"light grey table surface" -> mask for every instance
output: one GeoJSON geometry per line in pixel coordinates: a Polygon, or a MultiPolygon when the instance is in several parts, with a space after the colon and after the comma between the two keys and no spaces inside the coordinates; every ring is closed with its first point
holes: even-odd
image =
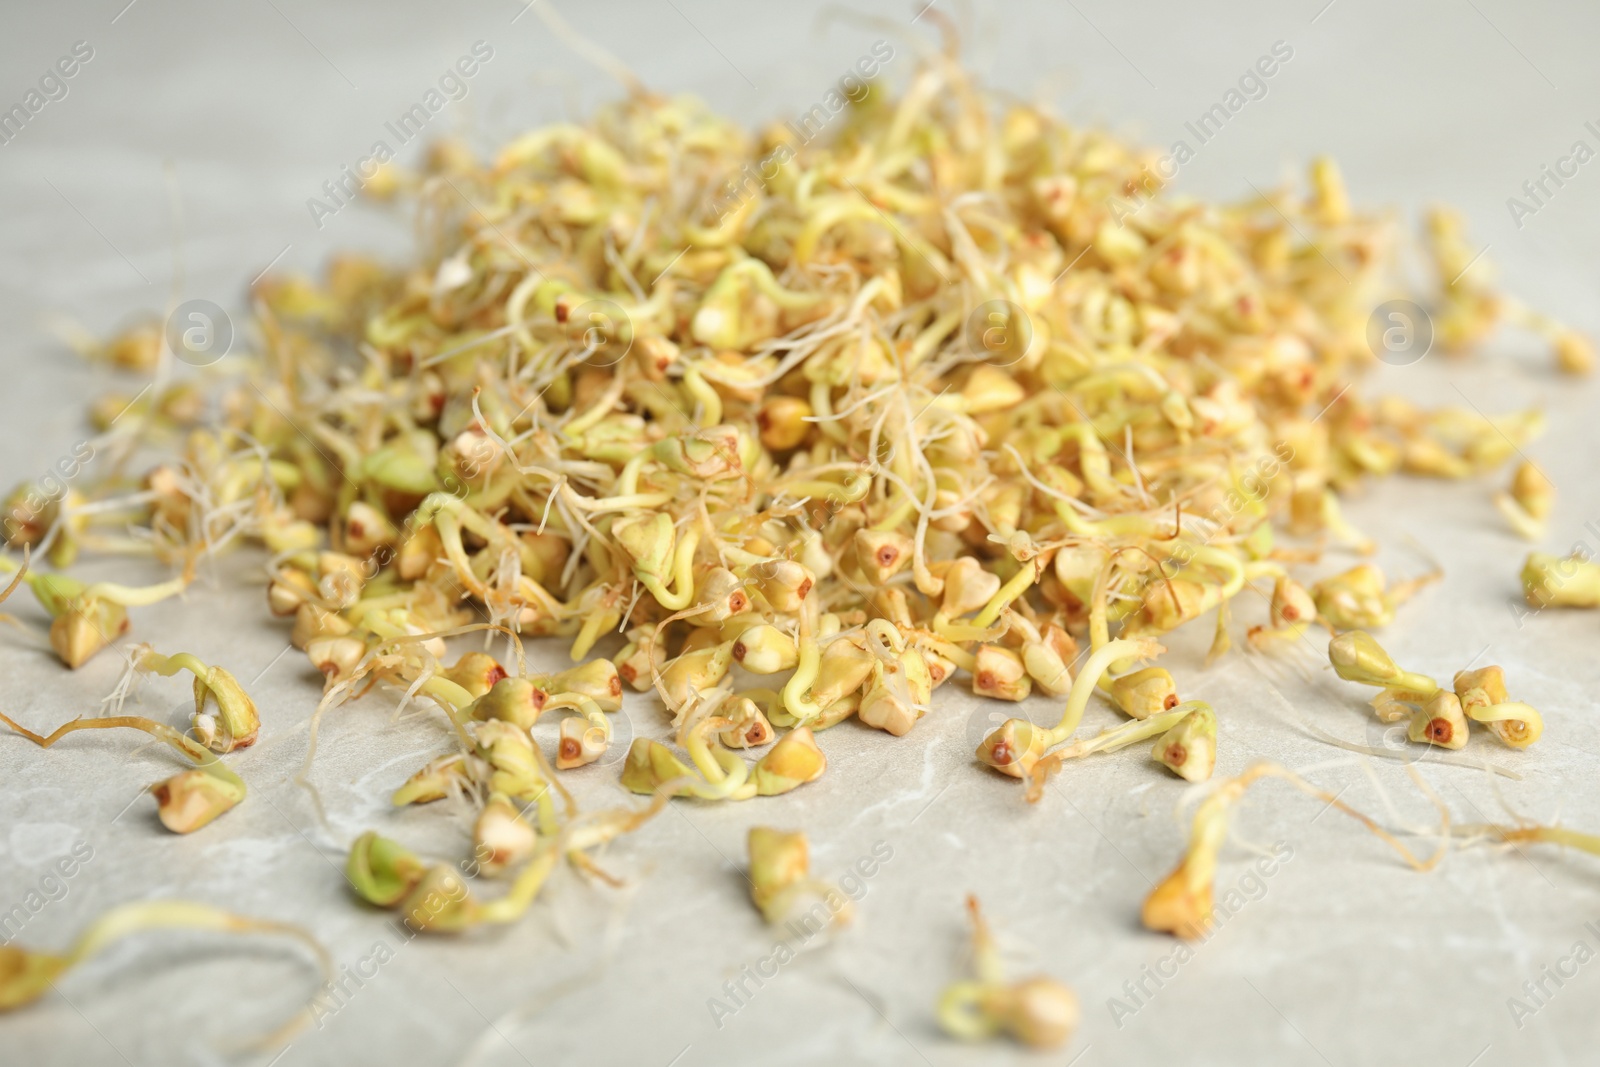
{"type": "MultiPolygon", "coordinates": [[[[58,948],[99,911],[132,898],[182,896],[303,924],[353,969],[383,940],[394,953],[324,1024],[245,1062],[283,1064],[749,1063],[1370,1064],[1592,1064],[1600,963],[1585,963],[1532,1015],[1512,1016],[1524,982],[1600,949],[1600,859],[1550,850],[1468,849],[1420,876],[1353,823],[1278,785],[1252,792],[1222,862],[1218,893],[1241,884],[1256,848],[1284,841],[1294,852],[1215,936],[1157,987],[1144,968],[1170,972],[1175,943],[1138,927],[1139,901],[1182,851],[1177,783],[1137,753],[1084,761],[1030,808],[1016,785],[972,764],[970,741],[993,709],[951,686],[906,740],[847,725],[823,735],[832,766],[822,782],[782,798],[737,805],[678,804],[603,857],[627,888],[601,890],[563,875],[519,926],[478,936],[400,944],[384,918],[354,904],[339,873],[342,844],[370,825],[444,856],[464,849],[464,816],[437,808],[392,814],[385,797],[409,771],[449,743],[435,717],[394,722],[382,698],[331,715],[315,773],[333,816],[325,829],[293,783],[318,680],[262,608],[258,558],[242,556],[210,573],[183,601],[136,612],[134,636],[217,660],[255,684],[264,741],[234,761],[253,789],[241,808],[193,837],[166,835],[138,791],[172,771],[165,753],[114,735],[81,735],[47,754],[0,735],[0,910],[42,888],[52,860],[81,841],[94,855],[24,926],[20,942],[58,948]],[[744,831],[755,821],[809,830],[817,872],[836,875],[876,846],[893,854],[867,882],[856,925],[784,967],[719,1027],[707,1002],[774,949],[741,878],[744,831]],[[963,961],[967,892],[981,895],[1015,974],[1044,969],[1078,989],[1085,1018],[1069,1048],[1049,1056],[951,1043],[934,1026],[932,1003],[963,961]],[[1130,1015],[1110,1002],[1142,977],[1151,995],[1130,1015]]],[[[408,224],[365,206],[314,223],[306,203],[480,39],[494,56],[430,130],[459,129],[483,150],[534,124],[582,116],[616,91],[513,2],[312,4],[306,1],[9,3],[0,12],[0,104],[8,107],[81,40],[94,56],[0,154],[0,482],[40,475],[86,434],[83,406],[109,384],[51,337],[50,314],[105,331],[177,291],[239,310],[245,285],[268,264],[312,270],[339,248],[404,252],[408,224]]],[[[1050,98],[1066,116],[1166,145],[1280,39],[1294,57],[1180,176],[1182,190],[1227,197],[1278,181],[1321,151],[1337,156],[1358,202],[1392,206],[1408,219],[1435,199],[1460,205],[1510,291],[1594,331],[1600,163],[1590,163],[1518,227],[1505,202],[1600,122],[1600,12],[1579,3],[1333,1],[1126,4],[1079,2],[982,4],[968,45],[975,64],[1000,89],[1050,98]]],[[[1404,609],[1384,639],[1403,662],[1444,674],[1473,659],[1504,664],[1517,694],[1545,712],[1546,737],[1524,754],[1479,739],[1470,750],[1521,778],[1425,762],[1423,772],[1462,822],[1530,817],[1600,830],[1597,615],[1553,611],[1520,621],[1516,572],[1525,550],[1490,507],[1491,484],[1398,480],[1373,486],[1349,513],[1385,546],[1378,560],[1396,575],[1443,563],[1447,578],[1404,609]]],[[[211,1063],[231,1039],[267,1030],[313,991],[305,957],[266,941],[184,936],[136,938],[66,978],[44,1001],[0,1019],[0,1063],[211,1063]]],[[[880,23],[818,20],[822,6],[641,0],[564,5],[574,26],[610,46],[652,87],[696,92],[752,124],[807,109],[875,40],[917,33],[907,3],[871,5],[880,23]]],[[[1393,826],[1430,826],[1434,813],[1395,760],[1359,761],[1312,736],[1305,724],[1352,741],[1382,744],[1357,691],[1320,672],[1265,668],[1239,655],[1202,670],[1203,634],[1184,634],[1170,659],[1185,695],[1213,701],[1221,716],[1220,775],[1264,757],[1284,762],[1393,826]]],[[[1542,404],[1550,431],[1529,450],[1562,492],[1546,548],[1600,543],[1595,385],[1556,377],[1536,345],[1510,337],[1479,358],[1387,369],[1359,387],[1497,411],[1542,404]]],[[[41,730],[94,709],[123,666],[114,652],[69,675],[43,649],[39,614],[24,595],[11,604],[31,629],[0,634],[0,708],[41,730]]],[[[622,800],[612,766],[572,776],[589,805],[622,800]]],[[[185,698],[180,683],[157,679],[141,690],[146,712],[164,717],[185,698]]],[[[663,736],[662,714],[648,699],[629,698],[630,729],[663,736]]],[[[82,572],[148,581],[159,574],[112,560],[82,572]]],[[[911,50],[901,46],[889,76],[904,77],[911,50]]],[[[1114,721],[1097,705],[1086,729],[1114,721]]]]}

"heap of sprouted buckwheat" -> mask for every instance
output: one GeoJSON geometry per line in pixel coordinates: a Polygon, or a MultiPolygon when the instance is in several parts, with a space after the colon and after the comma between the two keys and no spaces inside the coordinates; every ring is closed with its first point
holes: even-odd
{"type": "MultiPolygon", "coordinates": [[[[149,379],[149,390],[96,403],[97,449],[168,448],[139,478],[53,494],[24,485],[7,500],[7,560],[52,617],[50,644],[74,668],[128,631],[141,606],[179,593],[209,558],[248,547],[268,559],[267,607],[327,680],[317,715],[377,686],[438,709],[457,741],[398,788],[396,805],[469,797],[477,810],[471,865],[429,861],[374,831],[351,846],[347,873],[361,896],[426,930],[515,921],[562,862],[593,872],[592,852],[678,798],[733,802],[780,794],[825,778],[827,733],[849,718],[912,744],[945,685],[1003,702],[1040,694],[1065,701],[1058,723],[1011,719],[981,742],[976,760],[1041,792],[1066,761],[1140,742],[1182,781],[1210,778],[1223,708],[1185,699],[1160,657],[1163,635],[1190,622],[1212,627],[1212,659],[1290,652],[1325,628],[1340,677],[1378,687],[1377,716],[1408,722],[1411,740],[1458,748],[1473,730],[1521,748],[1539,737],[1539,713],[1509,699],[1498,667],[1457,674],[1453,689],[1396,666],[1369,635],[1435,574],[1394,583],[1369,562],[1305,587],[1296,566],[1374,546],[1341,517],[1341,494],[1389,473],[1463,479],[1498,469],[1540,431],[1539,413],[1424,409],[1400,397],[1362,398],[1370,311],[1398,291],[1394,221],[1353,208],[1335,165],[1318,160],[1305,183],[1233,204],[1163,194],[1152,153],[980,91],[951,53],[925,55],[900,97],[872,84],[815,140],[777,124],[753,138],[695,101],[634,89],[588,124],[536,129],[483,160],[455,141],[437,145],[417,173],[386,165],[367,190],[416,200],[424,240],[412,264],[339,257],[321,280],[271,275],[251,290],[258,343],[210,378],[179,377],[163,331],[141,326],[93,353],[149,379]],[[649,806],[581,813],[561,781],[607,754],[625,688],[657,694],[660,722],[626,752],[620,780],[649,806]],[[80,554],[148,556],[173,566],[173,580],[144,588],[79,581],[62,571],[80,554]],[[528,675],[521,641],[563,641],[571,669],[528,675]],[[1125,726],[1074,738],[1096,696],[1130,716],[1125,726]],[[548,755],[530,731],[542,719],[560,719],[548,755]],[[446,637],[491,639],[452,659],[446,637]]],[[[154,788],[164,823],[177,833],[200,829],[246,797],[226,755],[256,740],[258,710],[225,666],[139,644],[112,713],[139,672],[193,673],[196,711],[190,733],[119,713],[58,729],[136,727],[169,742],[196,765],[154,788]]],[[[1567,371],[1585,372],[1593,356],[1584,338],[1488,290],[1456,216],[1438,210],[1427,222],[1440,344],[1468,347],[1505,321],[1542,333],[1567,371]]],[[[979,980],[952,987],[939,1016],[962,1037],[1008,1030],[1029,1041],[1063,1040],[1076,1019],[1075,999],[1051,983],[1001,984],[981,921],[979,980]]],[[[1266,766],[1229,782],[1198,815],[1192,853],[1144,909],[1147,923],[1191,937],[1205,929],[1226,810],[1255,778],[1295,776],[1266,766]]],[[[1524,533],[1544,518],[1552,489],[1537,471],[1519,473],[1502,507],[1524,533]]],[[[805,876],[804,839],[764,830],[772,895],[805,876]]],[[[35,963],[4,949],[0,995],[35,963]]],[[[1482,828],[1504,839],[1537,840],[1530,830],[1482,828]]]]}

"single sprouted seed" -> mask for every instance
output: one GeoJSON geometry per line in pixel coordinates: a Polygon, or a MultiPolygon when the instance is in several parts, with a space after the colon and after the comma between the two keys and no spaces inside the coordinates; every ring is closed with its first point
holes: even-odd
{"type": "MultiPolygon", "coordinates": [[[[198,930],[232,934],[270,934],[291,937],[311,950],[325,982],[334,977],[333,961],[321,944],[299,926],[237,915],[205,904],[178,900],[151,900],[120,905],[105,912],[87,926],[65,953],[57,954],[24,949],[14,944],[0,945],[0,1011],[11,1010],[41,998],[68,971],[122,939],[149,931],[168,929],[198,930]]],[[[272,1032],[244,1046],[257,1051],[274,1049],[292,1038],[313,1016],[310,1006],[272,1032]]]]}
{"type": "Polygon", "coordinates": [[[1142,924],[1154,931],[1171,933],[1183,939],[1202,938],[1212,923],[1213,888],[1220,850],[1226,839],[1230,813],[1252,783],[1267,778],[1278,778],[1350,816],[1395,849],[1410,866],[1419,871],[1429,871],[1443,858],[1449,843],[1449,811],[1439,804],[1442,822],[1441,843],[1431,858],[1421,861],[1395,837],[1377,823],[1287,769],[1272,763],[1257,763],[1238,776],[1217,782],[1195,812],[1188,847],[1180,863],[1147,897],[1142,908],[1142,924]]]}
{"type": "Polygon", "coordinates": [[[255,704],[231,672],[219,667],[208,665],[192,654],[161,655],[148,645],[135,645],[129,651],[128,673],[108,701],[112,713],[119,712],[137,676],[146,672],[168,676],[187,670],[193,677],[194,708],[191,733],[205,746],[218,753],[226,753],[254,745],[259,732],[260,720],[255,704]]]}
{"type": "Polygon", "coordinates": [[[28,572],[4,557],[0,557],[0,571],[18,570],[19,579],[27,582],[41,605],[52,618],[49,634],[51,646],[63,663],[75,670],[131,628],[126,608],[153,604],[182,592],[188,586],[188,579],[182,577],[152,586],[133,587],[107,582],[87,583],[63,574],[28,572]]]}
{"type": "Polygon", "coordinates": [[[1392,622],[1397,608],[1417,594],[1421,589],[1442,577],[1442,572],[1436,571],[1421,577],[1388,585],[1384,574],[1374,564],[1360,564],[1352,569],[1313,584],[1310,591],[1319,619],[1334,630],[1347,630],[1380,628],[1392,622]]]}
{"type": "Polygon", "coordinates": [[[1544,539],[1548,519],[1555,502],[1555,488],[1544,472],[1530,461],[1525,460],[1515,469],[1509,489],[1496,494],[1493,499],[1496,507],[1518,535],[1527,540],[1536,542],[1544,539]]]}
{"type": "Polygon", "coordinates": [[[810,877],[809,841],[803,832],[778,830],[757,825],[749,830],[747,844],[749,858],[748,877],[752,900],[770,925],[778,925],[797,912],[808,898],[826,903],[834,922],[848,923],[853,914],[853,904],[831,883],[810,877]]]}
{"type": "Polygon", "coordinates": [[[1589,608],[1600,607],[1600,563],[1578,555],[1562,558],[1546,553],[1530,553],[1520,574],[1527,604],[1537,609],[1549,607],[1568,607],[1589,608]]]}
{"type": "Polygon", "coordinates": [[[166,828],[175,833],[185,834],[200,829],[241,802],[247,793],[244,781],[224,764],[214,752],[201,743],[169,726],[146,718],[127,716],[75,719],[59,727],[47,737],[35,734],[0,712],[0,721],[42,748],[48,748],[70,733],[83,729],[133,728],[148,733],[191,759],[196,766],[154,785],[149,789],[157,801],[159,818],[166,828]]]}
{"type": "Polygon", "coordinates": [[[974,896],[967,897],[967,907],[972,926],[973,977],[948,985],[938,1001],[937,1016],[941,1027],[952,1036],[968,1041],[982,1040],[1002,1034],[1034,1049],[1052,1049],[1065,1045],[1077,1028],[1081,1016],[1078,996],[1055,978],[1039,975],[1008,983],[1004,978],[998,948],[974,896]]]}

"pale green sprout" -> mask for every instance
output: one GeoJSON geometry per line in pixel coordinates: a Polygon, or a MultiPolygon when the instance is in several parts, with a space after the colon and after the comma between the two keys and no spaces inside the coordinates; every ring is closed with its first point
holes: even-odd
{"type": "Polygon", "coordinates": [[[141,730],[174,748],[195,763],[195,768],[175,775],[150,788],[157,801],[159,819],[171,832],[185,834],[200,829],[241,802],[247,793],[244,781],[221,761],[214,752],[201,743],[169,726],[146,718],[127,716],[75,719],[59,727],[48,736],[36,734],[0,713],[0,721],[42,748],[48,748],[68,734],[81,729],[105,729],[128,728],[141,730]]]}
{"type": "Polygon", "coordinates": [[[1543,731],[1543,721],[1539,712],[1527,704],[1518,702],[1507,702],[1499,704],[1475,707],[1467,711],[1468,717],[1475,721],[1487,724],[1496,737],[1509,746],[1515,748],[1525,748],[1537,741],[1543,731]]]}
{"type": "Polygon", "coordinates": [[[941,1027],[952,1036],[969,1041],[981,1040],[1002,1034],[1034,1049],[1050,1049],[1065,1045],[1077,1028],[1081,1015],[1078,998],[1070,988],[1049,976],[1039,975],[1008,983],[1004,978],[997,945],[981,914],[976,897],[968,896],[967,907],[973,927],[973,978],[956,982],[945,988],[938,1002],[937,1015],[941,1027]]]}
{"type": "Polygon", "coordinates": [[[801,902],[809,898],[821,898],[839,906],[829,908],[835,922],[848,923],[853,914],[853,906],[833,884],[811,877],[808,840],[802,831],[787,832],[756,825],[749,830],[747,841],[749,860],[748,875],[752,900],[770,925],[778,925],[796,910],[801,902]]]}
{"type": "Polygon", "coordinates": [[[1430,696],[1439,689],[1438,683],[1429,676],[1404,670],[1398,667],[1383,648],[1366,631],[1352,630],[1338,635],[1331,640],[1328,649],[1329,660],[1336,673],[1343,679],[1386,689],[1412,692],[1424,697],[1430,696]]]}
{"type": "Polygon", "coordinates": [[[232,673],[220,667],[208,665],[192,654],[161,655],[145,644],[132,649],[131,663],[135,672],[148,672],[170,677],[180,671],[192,673],[194,698],[193,727],[195,736],[207,747],[218,753],[226,753],[253,745],[259,732],[260,718],[254,703],[232,673]]]}
{"type": "MultiPolygon", "coordinates": [[[[1162,737],[1152,755],[1163,762],[1162,756],[1172,744],[1183,744],[1180,738],[1188,736],[1176,733],[1179,727],[1191,721],[1203,737],[1208,722],[1214,753],[1215,716],[1209,704],[1199,701],[1189,701],[1142,719],[1135,719],[1103,730],[1098,734],[1055,750],[1039,759],[1030,773],[1027,800],[1036,804],[1042,797],[1044,787],[1050,777],[1061,770],[1065,761],[1101,752],[1111,752],[1154,737],[1162,737]]],[[[1208,765],[1202,779],[1210,774],[1208,765]]]]}
{"type": "Polygon", "coordinates": [[[1025,778],[1048,749],[1069,739],[1080,723],[1091,695],[1113,663],[1127,659],[1139,660],[1153,657],[1165,650],[1153,638],[1118,638],[1096,648],[1073,682],[1059,723],[1053,728],[1040,727],[1022,719],[1010,719],[981,742],[977,751],[978,760],[1012,777],[1025,778]]]}
{"type": "Polygon", "coordinates": [[[130,628],[126,608],[150,605],[180,593],[187,587],[188,579],[181,577],[151,586],[134,587],[108,582],[87,583],[63,574],[45,574],[29,572],[5,557],[0,557],[0,572],[18,572],[19,579],[27,582],[41,605],[52,617],[49,635],[52,648],[68,668],[77,669],[130,628]]]}
{"type": "Polygon", "coordinates": [[[1563,558],[1536,552],[1529,555],[1524,565],[1521,576],[1525,597],[1530,606],[1541,609],[1549,606],[1587,608],[1600,607],[1600,563],[1579,555],[1563,558]]]}
{"type": "Polygon", "coordinates": [[[1240,775],[1217,782],[1195,811],[1186,853],[1175,869],[1152,890],[1143,904],[1141,918],[1145,928],[1187,939],[1203,938],[1213,922],[1213,889],[1220,851],[1226,840],[1230,813],[1252,784],[1265,778],[1278,778],[1360,822],[1365,827],[1396,850],[1413,869],[1421,871],[1431,870],[1443,857],[1448,846],[1448,811],[1439,803],[1445,838],[1429,861],[1420,860],[1393,835],[1366,816],[1340,801],[1338,797],[1314,786],[1295,773],[1276,764],[1264,762],[1252,765],[1240,775]]]}
{"type": "MultiPolygon", "coordinates": [[[[10,1010],[40,999],[68,971],[125,938],[148,931],[170,929],[205,931],[232,934],[272,934],[294,938],[312,951],[324,980],[332,981],[334,967],[327,951],[308,933],[295,925],[237,915],[205,904],[178,900],[138,901],[114,907],[89,924],[65,953],[57,954],[24,949],[13,944],[0,945],[0,1011],[10,1010]]],[[[248,1047],[266,1051],[276,1047],[295,1035],[312,1016],[308,1009],[260,1039],[248,1043],[248,1047]]]]}

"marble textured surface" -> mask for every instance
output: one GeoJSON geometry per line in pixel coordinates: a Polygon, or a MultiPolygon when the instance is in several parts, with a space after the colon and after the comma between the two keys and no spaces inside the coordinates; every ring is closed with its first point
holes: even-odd
{"type": "MultiPolygon", "coordinates": [[[[1138,901],[1181,851],[1177,784],[1138,754],[1089,760],[1060,777],[1037,808],[969,756],[993,708],[947,686],[933,715],[900,741],[847,723],[823,736],[832,767],[821,784],[764,803],[676,806],[604,857],[627,888],[599,890],[563,876],[524,923],[493,935],[409,943],[345,892],[340,846],[373,825],[445,855],[460,850],[465,819],[439,810],[390,813],[386,794],[449,740],[434,717],[394,718],[373,698],[330,716],[315,774],[333,818],[324,828],[293,782],[318,681],[263,610],[257,560],[239,557],[209,574],[183,601],[137,612],[135,635],[219,661],[255,683],[264,740],[234,762],[253,787],[249,802],[206,831],[181,839],[162,832],[140,790],[172,766],[161,750],[85,734],[47,754],[0,735],[0,910],[46,889],[20,940],[58,947],[99,910],[129,899],[179,895],[304,924],[347,966],[375,972],[324,1025],[243,1062],[282,1064],[799,1063],[1362,1064],[1417,1062],[1450,1066],[1591,1062],[1600,963],[1575,963],[1575,943],[1600,951],[1599,860],[1551,850],[1472,849],[1419,876],[1353,823],[1282,787],[1262,786],[1244,806],[1218,880],[1247,901],[1191,959],[1137,926],[1138,901]],[[1085,1021],[1069,1049],[1048,1057],[947,1042],[930,1009],[964,952],[963,894],[980,894],[1016,972],[1047,969],[1080,991],[1085,1021]],[[867,880],[855,927],[811,945],[720,1020],[707,1006],[729,980],[771,956],[778,933],[759,924],[740,873],[745,829],[754,821],[807,828],[821,874],[891,851],[867,880]],[[1533,1014],[1515,1018],[1506,1003],[1547,967],[1577,971],[1533,1014]],[[93,854],[59,890],[43,884],[52,861],[82,842],[93,854]],[[1252,851],[1281,844],[1293,857],[1252,879],[1252,851]]],[[[0,102],[8,106],[80,40],[94,55],[0,154],[0,482],[38,476],[86,435],[81,408],[107,384],[51,338],[49,314],[103,331],[176,293],[241,309],[243,287],[270,262],[310,270],[340,247],[403,252],[408,225],[364,206],[315,221],[306,204],[478,40],[494,49],[465,97],[434,120],[486,148],[527,125],[580,115],[615,91],[511,0],[453,4],[107,1],[7,8],[0,40],[0,102]]],[[[1589,56],[1600,13],[1579,3],[1321,1],[1126,5],[1083,0],[982,5],[968,43],[977,66],[1005,90],[1046,95],[1070,117],[1166,144],[1279,40],[1294,57],[1180,175],[1182,189],[1227,197],[1276,181],[1318,151],[1339,157],[1356,198],[1412,216],[1434,199],[1461,205],[1509,289],[1594,331],[1600,179],[1591,162],[1517,225],[1504,201],[1589,133],[1600,77],[1589,56]]],[[[1443,565],[1447,578],[1404,609],[1384,638],[1399,659],[1442,674],[1473,659],[1504,664],[1519,696],[1545,711],[1546,738],[1524,754],[1481,741],[1469,750],[1519,777],[1423,761],[1421,771],[1463,822],[1526,816],[1600,829],[1597,615],[1554,612],[1521,619],[1515,570],[1524,551],[1489,506],[1490,485],[1392,480],[1351,504],[1393,574],[1443,565]]],[[[40,1004],[0,1019],[0,1061],[11,1063],[210,1063],[293,1008],[315,984],[303,958],[270,942],[138,938],[72,975],[40,1004]]],[[[652,86],[701,94],[750,123],[804,111],[879,37],[900,48],[889,75],[909,69],[910,4],[862,6],[882,23],[826,17],[823,5],[604,0],[564,5],[575,27],[604,41],[652,86]]],[[[1184,635],[1171,658],[1185,694],[1213,701],[1222,718],[1219,773],[1276,758],[1394,826],[1428,826],[1433,812],[1396,760],[1357,761],[1315,734],[1382,746],[1357,691],[1312,668],[1303,674],[1237,657],[1202,670],[1203,635],[1184,635]]],[[[1550,430],[1530,451],[1562,490],[1547,547],[1600,546],[1595,385],[1557,378],[1535,346],[1511,338],[1470,362],[1435,356],[1358,385],[1495,411],[1541,403],[1550,430]]],[[[0,633],[0,708],[38,729],[93,710],[123,666],[114,652],[69,676],[41,648],[37,610],[17,600],[26,629],[0,633]]],[[[621,798],[613,766],[575,774],[575,791],[591,805],[621,798]]],[[[186,699],[182,685],[157,679],[141,691],[147,713],[164,718],[186,699]]],[[[663,735],[662,716],[649,701],[630,697],[627,730],[663,735]]],[[[83,573],[145,579],[155,572],[99,562],[83,573]]],[[[1102,705],[1085,728],[1114,720],[1102,705]]]]}

